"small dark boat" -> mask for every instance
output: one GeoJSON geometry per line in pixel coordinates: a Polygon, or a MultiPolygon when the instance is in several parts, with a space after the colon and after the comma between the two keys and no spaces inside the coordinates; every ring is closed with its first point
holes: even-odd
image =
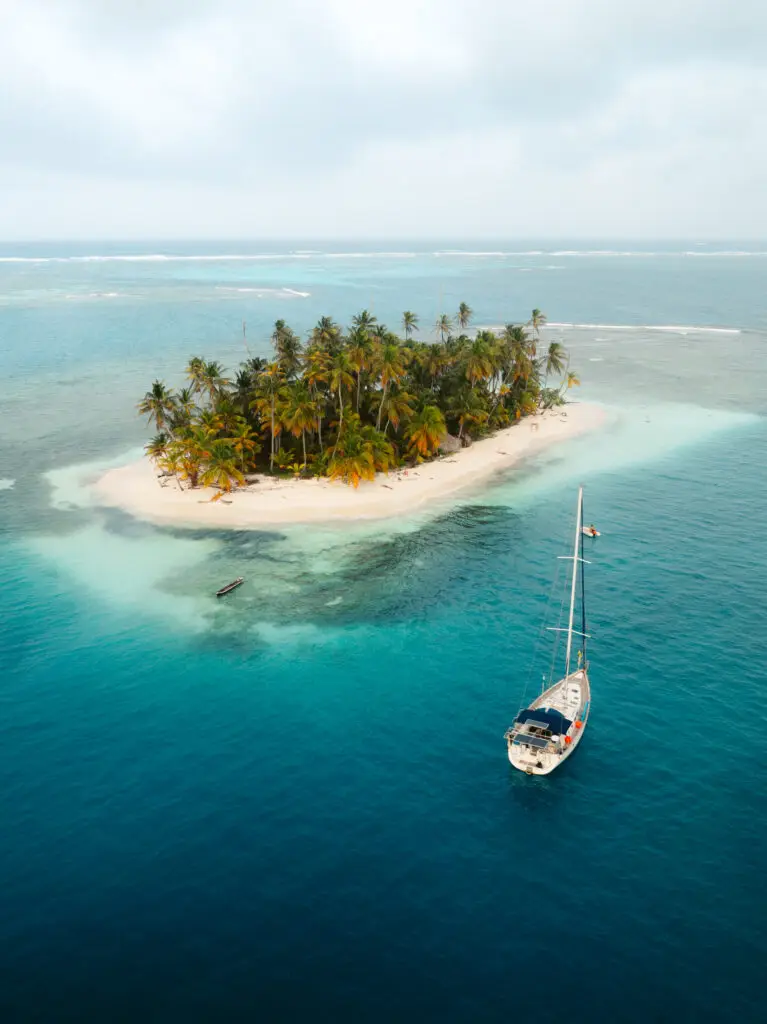
{"type": "Polygon", "coordinates": [[[216,592],[216,597],[222,597],[239,587],[244,581],[244,577],[238,577],[238,578],[224,586],[216,592]]]}

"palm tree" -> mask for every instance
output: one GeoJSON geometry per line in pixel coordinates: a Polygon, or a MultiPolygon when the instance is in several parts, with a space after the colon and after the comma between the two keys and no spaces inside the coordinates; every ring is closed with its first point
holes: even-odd
{"type": "Polygon", "coordinates": [[[546,356],[545,367],[545,372],[546,376],[552,373],[560,375],[565,371],[567,363],[567,355],[563,345],[557,341],[552,341],[549,346],[546,356]]]}
{"type": "Polygon", "coordinates": [[[197,423],[208,438],[214,438],[224,429],[224,423],[218,411],[211,409],[205,409],[200,412],[197,423]]]}
{"type": "Polygon", "coordinates": [[[290,380],[294,378],[300,369],[303,347],[299,338],[286,324],[284,320],[280,319],[275,322],[272,340],[278,362],[286,379],[290,380]]]}
{"type": "Polygon", "coordinates": [[[565,383],[568,390],[574,386],[580,386],[581,382],[579,376],[573,371],[568,371],[566,375],[565,383]]]}
{"type": "Polygon", "coordinates": [[[295,438],[301,435],[303,452],[303,468],[307,466],[306,431],[313,431],[317,423],[317,407],[307,386],[303,384],[296,384],[289,390],[286,408],[283,415],[285,424],[295,438]]]}
{"type": "Polygon", "coordinates": [[[206,365],[205,360],[196,356],[191,358],[187,366],[186,374],[191,383],[191,389],[193,394],[200,393],[203,389],[203,380],[205,367],[206,365]]]}
{"type": "Polygon", "coordinates": [[[243,370],[248,373],[254,382],[260,374],[264,372],[268,363],[267,359],[260,357],[249,357],[242,365],[243,370]]]}
{"type": "Polygon", "coordinates": [[[394,464],[395,454],[393,445],[386,439],[385,435],[369,424],[361,428],[360,432],[363,442],[370,451],[373,457],[374,468],[378,472],[388,473],[390,467],[394,464]]]}
{"type": "MultiPolygon", "coordinates": [[[[528,325],[533,327],[535,334],[536,342],[540,337],[540,331],[545,325],[547,321],[546,315],[540,309],[534,308],[532,312],[528,325]]],[[[535,355],[535,349],[533,349],[533,355],[535,355]]]]}
{"type": "Polygon", "coordinates": [[[522,415],[534,415],[538,410],[537,395],[528,390],[524,390],[521,395],[515,411],[515,416],[518,420],[522,415]]]}
{"type": "Polygon", "coordinates": [[[351,321],[354,328],[369,331],[377,324],[377,319],[374,315],[370,314],[368,310],[364,309],[360,313],[353,316],[351,321]]]}
{"type": "Polygon", "coordinates": [[[450,413],[455,416],[459,425],[458,437],[462,439],[466,427],[482,428],[487,422],[490,415],[485,403],[475,389],[464,386],[452,399],[449,409],[450,413]]]}
{"type": "Polygon", "coordinates": [[[415,416],[407,426],[405,433],[409,441],[409,452],[419,458],[425,458],[435,454],[447,432],[444,416],[441,410],[435,405],[426,405],[415,416]]]}
{"type": "Polygon", "coordinates": [[[341,329],[338,324],[329,317],[322,317],[312,331],[310,336],[313,344],[319,345],[326,350],[329,354],[334,355],[339,351],[341,342],[341,329]]]}
{"type": "Polygon", "coordinates": [[[506,346],[507,353],[511,361],[515,361],[523,354],[530,350],[530,342],[526,330],[522,325],[507,324],[501,336],[502,343],[506,346]]]}
{"type": "Polygon", "coordinates": [[[488,331],[480,331],[467,349],[465,372],[466,378],[474,386],[480,381],[487,380],[495,374],[496,368],[497,342],[495,335],[488,331]]]}
{"type": "Polygon", "coordinates": [[[250,370],[244,364],[235,376],[232,396],[232,400],[238,405],[242,416],[247,416],[253,390],[253,376],[250,370]]]}
{"type": "Polygon", "coordinates": [[[170,425],[175,408],[173,397],[163,382],[155,379],[150,390],[146,392],[144,398],[138,405],[138,411],[140,415],[145,415],[154,420],[158,431],[162,431],[170,425]]]}
{"type": "Polygon", "coordinates": [[[376,359],[376,369],[383,386],[383,393],[376,424],[376,429],[380,430],[382,416],[388,389],[392,382],[397,383],[405,374],[407,358],[403,349],[397,343],[387,342],[380,347],[376,359]]]}
{"type": "Polygon", "coordinates": [[[245,459],[246,453],[253,457],[260,451],[260,445],[249,423],[244,417],[239,417],[236,427],[232,432],[231,436],[225,440],[231,445],[234,452],[239,455],[241,472],[245,474],[245,459]]]}
{"type": "MultiPolygon", "coordinates": [[[[282,371],[278,362],[271,362],[261,374],[258,380],[259,387],[267,394],[267,403],[270,419],[270,455],[269,470],[273,473],[276,434],[275,427],[276,398],[278,389],[282,381],[282,371]]],[[[263,408],[263,396],[258,396],[253,403],[259,411],[263,408]]]]}
{"type": "Polygon", "coordinates": [[[525,383],[533,376],[535,346],[522,326],[510,324],[506,326],[500,340],[501,347],[500,356],[500,363],[502,371],[501,380],[501,386],[508,384],[512,380],[516,382],[521,381],[525,383]]]}
{"type": "Polygon", "coordinates": [[[163,470],[166,474],[170,474],[175,478],[180,490],[184,490],[181,480],[184,474],[184,464],[180,454],[175,445],[168,447],[167,451],[156,462],[157,467],[163,470]]]}
{"type": "Polygon", "coordinates": [[[191,488],[197,488],[202,465],[210,457],[211,447],[211,438],[204,430],[198,427],[193,427],[169,447],[167,461],[172,463],[179,468],[171,470],[188,481],[191,488]]]}
{"type": "Polygon", "coordinates": [[[355,372],[357,381],[356,394],[356,411],[359,412],[362,374],[371,367],[374,351],[374,343],[366,328],[360,327],[355,327],[349,336],[347,352],[350,362],[355,372]]]}
{"type": "Polygon", "coordinates": [[[372,480],[376,477],[372,452],[361,440],[356,445],[352,446],[340,453],[335,453],[328,464],[328,475],[331,480],[340,479],[357,488],[361,480],[372,480]]]}
{"type": "Polygon", "coordinates": [[[383,434],[387,435],[389,424],[394,427],[395,431],[399,429],[400,423],[409,421],[414,413],[414,396],[405,391],[396,388],[389,391],[386,396],[381,390],[373,399],[374,404],[380,403],[379,418],[386,415],[386,423],[383,434]]]}
{"type": "Polygon", "coordinates": [[[237,422],[241,418],[240,413],[238,408],[228,395],[218,400],[215,406],[215,410],[221,423],[221,429],[225,431],[229,430],[233,430],[237,422]]]}
{"type": "Polygon", "coordinates": [[[145,446],[145,451],[148,457],[157,463],[166,457],[168,448],[168,443],[169,439],[167,434],[163,432],[158,432],[145,446]]]}
{"type": "Polygon", "coordinates": [[[240,485],[244,484],[244,477],[234,461],[234,453],[228,441],[215,441],[208,456],[207,462],[200,476],[200,483],[206,487],[219,487],[219,493],[213,496],[212,501],[218,500],[226,493],[231,492],[234,484],[240,485]]]}
{"type": "Polygon", "coordinates": [[[405,311],[402,316],[402,325],[406,341],[410,339],[413,331],[417,331],[419,319],[415,313],[410,311],[405,311]]]}
{"type": "Polygon", "coordinates": [[[361,427],[359,415],[352,413],[339,434],[335,450],[328,465],[328,472],[331,479],[341,479],[357,488],[361,480],[373,480],[377,470],[387,471],[394,457],[394,451],[392,446],[379,431],[370,426],[361,427]]]}
{"type": "Polygon", "coordinates": [[[448,355],[444,346],[440,344],[428,344],[419,352],[418,357],[420,363],[428,375],[433,386],[451,362],[451,358],[448,355]]]}
{"type": "Polygon", "coordinates": [[[213,402],[218,398],[223,397],[227,387],[232,383],[224,375],[224,371],[220,363],[215,361],[206,362],[200,372],[200,385],[201,389],[207,391],[210,401],[213,402]]]}
{"type": "Polygon", "coordinates": [[[317,407],[317,417],[318,439],[321,455],[323,451],[322,430],[323,410],[326,403],[326,393],[322,386],[328,383],[328,366],[329,358],[325,349],[318,345],[313,344],[307,351],[303,379],[307,384],[317,407]]]}
{"type": "Polygon", "coordinates": [[[465,302],[461,302],[458,309],[457,322],[462,330],[467,329],[474,311],[465,302]]]}
{"type": "Polygon", "coordinates": [[[173,397],[175,410],[174,423],[174,430],[180,425],[188,425],[191,421],[194,415],[196,409],[193,389],[189,388],[181,388],[173,397]]]}
{"type": "Polygon", "coordinates": [[[437,333],[439,333],[442,343],[444,344],[446,336],[449,336],[452,325],[452,320],[448,315],[443,313],[438,318],[435,324],[435,329],[437,333]]]}
{"type": "Polygon", "coordinates": [[[331,392],[337,395],[339,407],[339,421],[336,445],[343,427],[344,408],[343,399],[344,390],[350,390],[354,383],[351,371],[352,366],[347,355],[344,351],[339,351],[331,360],[328,373],[328,381],[331,392]]]}
{"type": "Polygon", "coordinates": [[[331,479],[342,479],[356,488],[362,479],[371,480],[375,477],[375,460],[371,445],[362,437],[359,427],[359,417],[352,413],[345,427],[339,431],[335,447],[328,465],[328,473],[331,479]]]}

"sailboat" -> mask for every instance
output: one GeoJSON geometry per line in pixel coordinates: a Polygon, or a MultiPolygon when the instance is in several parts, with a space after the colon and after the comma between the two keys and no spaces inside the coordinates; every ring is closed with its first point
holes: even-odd
{"type": "MultiPolygon", "coordinates": [[[[577,516],[570,593],[569,619],[566,631],[554,626],[555,632],[564,631],[567,635],[564,676],[544,690],[528,707],[521,711],[505,734],[510,764],[530,775],[548,775],[571,755],[581,741],[590,711],[590,687],[586,654],[585,580],[583,572],[583,487],[578,492],[577,516]],[[581,584],[581,630],[574,629],[576,599],[579,579],[581,584]],[[574,670],[571,662],[574,635],[582,639],[574,670]]],[[[561,556],[569,560],[571,556],[561,556]]]]}

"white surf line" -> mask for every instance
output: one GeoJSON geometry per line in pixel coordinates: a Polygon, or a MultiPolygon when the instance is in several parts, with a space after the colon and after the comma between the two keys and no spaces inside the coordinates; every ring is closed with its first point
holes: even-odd
{"type": "Polygon", "coordinates": [[[688,325],[624,325],[589,323],[554,322],[549,321],[545,327],[560,329],[586,329],[624,331],[688,332],[701,333],[732,334],[741,334],[741,329],[688,325]]]}
{"type": "Polygon", "coordinates": [[[214,287],[216,291],[238,294],[244,293],[265,296],[269,295],[274,296],[289,297],[293,298],[298,297],[310,297],[311,293],[298,290],[286,287],[282,288],[262,287],[228,286],[218,285],[214,287]]]}
{"type": "Polygon", "coordinates": [[[640,251],[604,250],[528,250],[520,251],[480,250],[476,251],[447,249],[447,250],[409,252],[386,251],[364,252],[327,252],[316,250],[295,250],[284,253],[219,253],[197,254],[163,253],[139,253],[91,254],[56,256],[26,256],[0,255],[0,263],[64,263],[113,262],[236,261],[359,258],[472,257],[609,257],[652,258],[686,257],[701,258],[767,258],[767,251],[728,250],[706,251],[640,251]]]}

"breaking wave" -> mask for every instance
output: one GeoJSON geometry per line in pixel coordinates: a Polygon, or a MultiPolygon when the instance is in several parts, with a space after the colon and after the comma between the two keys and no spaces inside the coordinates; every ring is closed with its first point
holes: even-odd
{"type": "Polygon", "coordinates": [[[201,262],[235,262],[346,259],[412,259],[420,257],[445,258],[482,258],[535,257],[579,258],[583,257],[612,258],[657,258],[674,257],[767,258],[767,250],[688,250],[666,251],[597,249],[593,250],[476,250],[444,249],[433,251],[384,251],[338,252],[307,250],[296,250],[280,253],[173,254],[169,253],[100,254],[54,256],[0,256],[0,263],[20,264],[121,262],[126,263],[201,262]]]}
{"type": "Polygon", "coordinates": [[[284,253],[221,254],[135,254],[50,256],[0,256],[0,263],[42,264],[47,263],[98,263],[102,262],[145,263],[202,262],[247,262],[265,260],[353,259],[398,258],[414,258],[426,254],[414,252],[372,252],[314,253],[307,251],[297,251],[284,253]]]}
{"type": "Polygon", "coordinates": [[[288,288],[249,287],[243,286],[217,286],[215,290],[230,293],[247,293],[259,296],[273,296],[293,298],[303,298],[310,297],[311,293],[288,288]]]}
{"type": "Polygon", "coordinates": [[[585,323],[549,322],[546,327],[560,329],[595,329],[609,331],[646,331],[680,333],[740,334],[741,330],[734,328],[729,328],[689,325],[624,325],[585,323]]]}

